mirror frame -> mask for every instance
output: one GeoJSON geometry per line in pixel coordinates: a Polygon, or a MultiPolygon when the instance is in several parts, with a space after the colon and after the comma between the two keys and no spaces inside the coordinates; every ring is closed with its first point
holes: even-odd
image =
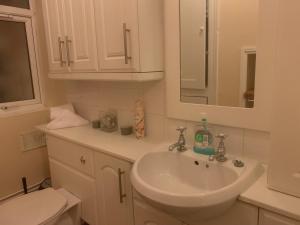
{"type": "Polygon", "coordinates": [[[266,131],[270,131],[270,117],[272,94],[272,86],[270,82],[274,73],[274,60],[276,53],[275,45],[276,35],[277,8],[273,0],[261,0],[259,6],[259,17],[257,45],[257,61],[255,89],[255,103],[254,108],[244,108],[208,105],[201,105],[181,102],[180,99],[180,39],[180,0],[165,0],[165,52],[166,74],[166,104],[167,116],[170,118],[192,121],[201,121],[201,113],[206,113],[208,117],[209,122],[213,124],[257,130],[266,131]]]}

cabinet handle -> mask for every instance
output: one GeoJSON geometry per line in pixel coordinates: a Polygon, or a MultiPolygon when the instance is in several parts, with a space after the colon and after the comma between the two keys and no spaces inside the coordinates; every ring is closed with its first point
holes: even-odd
{"type": "Polygon", "coordinates": [[[58,37],[58,42],[59,50],[60,64],[62,68],[66,62],[63,60],[63,54],[62,50],[63,46],[65,43],[62,39],[61,41],[61,37],[58,37]]]}
{"type": "Polygon", "coordinates": [[[123,194],[122,178],[122,175],[126,174],[125,173],[125,171],[122,171],[119,167],[118,171],[119,183],[119,189],[120,203],[122,203],[125,201],[123,200],[126,196],[126,194],[123,194]]]}
{"type": "Polygon", "coordinates": [[[85,156],[81,156],[80,161],[82,165],[83,163],[83,166],[86,162],[85,158],[83,157],[85,156]]]}
{"type": "Polygon", "coordinates": [[[73,63],[72,59],[71,61],[70,52],[70,45],[72,44],[72,40],[69,39],[67,35],[66,38],[66,43],[67,57],[68,66],[71,66],[71,63],[73,63]]]}
{"type": "Polygon", "coordinates": [[[132,59],[132,57],[128,55],[128,46],[127,33],[130,33],[130,29],[127,28],[127,24],[125,23],[123,23],[123,29],[124,45],[124,52],[125,60],[125,64],[127,64],[130,62],[128,61],[132,59]]]}

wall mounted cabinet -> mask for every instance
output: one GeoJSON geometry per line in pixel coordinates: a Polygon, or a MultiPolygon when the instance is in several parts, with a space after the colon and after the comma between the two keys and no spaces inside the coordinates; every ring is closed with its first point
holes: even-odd
{"type": "Polygon", "coordinates": [[[156,80],[161,79],[164,67],[163,24],[163,1],[159,0],[65,0],[43,0],[43,10],[47,45],[48,51],[49,73],[49,78],[84,80],[84,79],[99,80],[135,80],[139,81],[156,80]]]}
{"type": "Polygon", "coordinates": [[[162,31],[163,33],[162,12],[163,9],[161,0],[96,0],[96,20],[98,28],[99,54],[101,69],[103,71],[112,71],[116,72],[121,71],[143,72],[156,71],[163,71],[163,54],[162,31]]]}
{"type": "Polygon", "coordinates": [[[46,36],[48,51],[49,72],[54,73],[61,72],[65,73],[72,72],[94,72],[98,71],[97,53],[96,34],[94,16],[94,4],[93,0],[43,0],[43,10],[45,25],[46,36]]]}

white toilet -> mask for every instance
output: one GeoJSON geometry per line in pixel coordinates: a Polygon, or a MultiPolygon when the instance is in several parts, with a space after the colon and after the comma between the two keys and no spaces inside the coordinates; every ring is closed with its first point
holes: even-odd
{"type": "Polygon", "coordinates": [[[52,188],[48,188],[43,190],[30,193],[6,202],[0,205],[0,224],[7,225],[80,225],[80,200],[76,197],[63,189],[55,190],[52,188]]]}

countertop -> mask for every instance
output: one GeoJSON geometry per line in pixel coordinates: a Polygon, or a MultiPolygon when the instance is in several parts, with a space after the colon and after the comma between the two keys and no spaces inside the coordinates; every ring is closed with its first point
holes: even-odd
{"type": "Polygon", "coordinates": [[[239,199],[244,202],[254,205],[267,210],[278,213],[283,215],[300,221],[300,198],[289,195],[276,191],[267,188],[267,167],[263,174],[250,188],[240,195],[239,199]]]}
{"type": "MultiPolygon", "coordinates": [[[[85,126],[72,128],[68,128],[56,130],[48,130],[44,124],[36,128],[46,133],[81,145],[119,158],[133,163],[140,157],[144,155],[145,153],[161,149],[166,149],[170,143],[164,142],[155,142],[146,138],[142,140],[137,140],[134,135],[128,136],[122,136],[117,132],[111,133],[107,133],[94,129],[89,126],[85,126]]],[[[295,197],[278,192],[267,188],[267,168],[262,176],[247,190],[239,196],[239,200],[286,216],[300,221],[300,198],[295,197]]]]}
{"type": "Polygon", "coordinates": [[[162,148],[167,148],[169,143],[157,142],[145,138],[141,140],[137,140],[134,135],[126,136],[121,136],[119,132],[107,133],[100,130],[91,128],[91,126],[85,126],[52,130],[47,129],[45,125],[35,127],[38,129],[50,135],[61,138],[97,151],[105,153],[133,163],[140,157],[144,155],[145,153],[162,148]]]}

